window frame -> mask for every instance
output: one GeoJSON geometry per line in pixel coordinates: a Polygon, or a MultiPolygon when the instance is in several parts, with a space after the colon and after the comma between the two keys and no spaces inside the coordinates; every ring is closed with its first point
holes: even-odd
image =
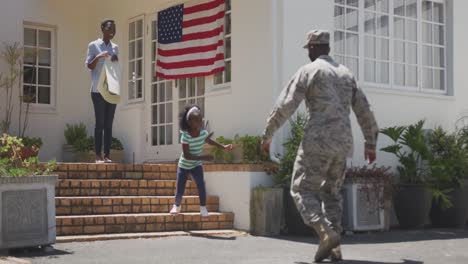
{"type": "MultiPolygon", "coordinates": [[[[56,86],[57,82],[57,62],[56,58],[57,54],[57,46],[56,42],[57,38],[57,31],[55,26],[31,22],[24,22],[22,30],[23,30],[22,39],[22,50],[23,54],[21,59],[22,61],[22,72],[27,64],[36,68],[46,68],[50,69],[50,85],[40,85],[38,77],[40,72],[36,71],[35,76],[36,97],[34,103],[30,103],[30,111],[35,112],[43,110],[55,110],[56,106],[57,98],[57,90],[56,86]],[[50,66],[39,66],[39,61],[38,54],[35,54],[35,65],[24,63],[24,57],[25,48],[44,49],[50,50],[50,66]],[[51,36],[50,43],[50,48],[40,47],[38,43],[38,37],[39,31],[45,31],[50,32],[51,36]],[[36,46],[25,45],[25,29],[31,29],[36,31],[36,46]],[[39,87],[49,87],[49,104],[43,104],[39,103],[39,87]]],[[[24,97],[24,89],[25,85],[23,76],[21,74],[20,78],[21,88],[20,95],[24,97]]],[[[24,104],[28,103],[23,101],[24,104]]]]}
{"type": "MultiPolygon", "coordinates": [[[[448,29],[447,18],[448,12],[447,7],[448,5],[446,0],[426,0],[432,3],[438,3],[442,4],[444,17],[442,23],[438,23],[434,21],[426,21],[422,16],[422,4],[424,0],[416,0],[417,7],[417,18],[415,20],[417,24],[417,41],[410,41],[406,39],[397,38],[395,34],[395,18],[405,18],[405,22],[408,17],[403,17],[395,14],[395,0],[388,0],[389,32],[389,68],[388,72],[389,76],[389,80],[388,84],[383,83],[371,82],[365,80],[365,63],[366,59],[365,52],[365,39],[368,35],[365,31],[365,12],[367,12],[364,5],[365,0],[358,0],[358,47],[359,52],[358,59],[358,74],[355,76],[358,83],[365,87],[382,89],[390,91],[401,91],[414,92],[424,94],[449,95],[450,90],[448,86],[449,81],[447,79],[448,75],[447,71],[449,67],[447,64],[448,60],[448,29]],[[439,25],[443,27],[443,34],[444,40],[441,46],[434,43],[428,44],[432,49],[432,57],[434,57],[434,48],[442,48],[444,51],[444,63],[443,67],[427,66],[423,66],[422,56],[424,43],[422,39],[423,35],[422,31],[423,23],[428,23],[432,25],[439,25]],[[400,62],[395,59],[395,41],[409,42],[417,44],[417,64],[413,64],[405,62],[400,62]],[[417,86],[397,85],[395,79],[396,74],[394,70],[395,64],[408,65],[417,67],[417,86]],[[443,89],[437,90],[423,87],[423,68],[429,68],[433,71],[438,70],[444,71],[444,85],[443,89]]],[[[348,55],[346,49],[346,43],[343,44],[344,48],[343,54],[335,52],[336,48],[334,39],[336,31],[343,32],[346,39],[346,24],[344,29],[337,28],[335,24],[335,12],[333,15],[333,35],[332,33],[333,43],[332,48],[334,56],[345,58],[354,56],[348,55]]],[[[344,8],[343,18],[346,22],[346,8],[348,8],[346,0],[342,0],[343,4],[333,1],[333,13],[336,7],[340,7],[344,8]]],[[[436,79],[435,75],[432,74],[432,84],[436,79]]],[[[373,13],[381,13],[377,11],[373,13]]]]}
{"type": "Polygon", "coordinates": [[[147,30],[145,18],[144,14],[130,18],[127,22],[126,33],[126,48],[127,54],[126,67],[126,79],[127,94],[126,99],[128,105],[143,103],[145,100],[145,89],[146,71],[145,67],[146,59],[146,38],[147,30]],[[135,78],[136,77],[130,78],[130,66],[133,62],[135,73],[137,68],[137,64],[140,59],[141,61],[141,77],[135,78]],[[140,40],[142,43],[141,52],[142,56],[137,58],[137,51],[138,45],[136,44],[140,40]],[[135,34],[134,38],[130,39],[131,38],[129,30],[132,23],[135,23],[134,34],[135,34]],[[135,43],[134,46],[134,53],[135,57],[130,60],[130,47],[131,43],[135,43]],[[141,31],[142,35],[138,37],[137,34],[137,22],[141,20],[141,31]],[[137,81],[141,81],[141,97],[137,96],[137,81]],[[130,98],[131,92],[130,88],[134,89],[135,98],[130,98]],[[130,82],[134,82],[133,87],[130,86],[130,82]]]}

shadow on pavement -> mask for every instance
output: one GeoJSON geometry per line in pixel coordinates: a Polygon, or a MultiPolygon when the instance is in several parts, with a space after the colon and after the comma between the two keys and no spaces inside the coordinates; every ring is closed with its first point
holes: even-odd
{"type": "MultiPolygon", "coordinates": [[[[468,238],[468,230],[460,229],[425,229],[421,230],[394,230],[383,232],[361,233],[357,233],[350,235],[342,235],[342,245],[365,244],[397,243],[402,242],[412,242],[436,240],[444,240],[463,239],[468,238]]],[[[318,244],[318,238],[309,236],[310,237],[296,236],[279,236],[270,238],[310,244],[318,244]]]]}
{"type": "MultiPolygon", "coordinates": [[[[350,264],[422,264],[425,262],[410,260],[403,259],[402,262],[384,262],[374,261],[354,260],[345,260],[338,262],[334,262],[326,261],[320,263],[331,263],[350,264]]],[[[315,262],[295,262],[295,264],[312,264],[315,262]]]]}
{"type": "Polygon", "coordinates": [[[41,248],[20,248],[16,249],[11,249],[9,252],[10,255],[15,257],[22,258],[31,258],[40,257],[57,258],[60,256],[73,254],[73,252],[64,251],[62,250],[58,250],[54,248],[50,248],[49,250],[45,250],[41,248]]]}
{"type": "Polygon", "coordinates": [[[191,237],[196,237],[208,239],[215,240],[232,240],[230,241],[236,240],[236,237],[234,236],[227,236],[219,235],[201,234],[193,233],[189,232],[191,237]]]}

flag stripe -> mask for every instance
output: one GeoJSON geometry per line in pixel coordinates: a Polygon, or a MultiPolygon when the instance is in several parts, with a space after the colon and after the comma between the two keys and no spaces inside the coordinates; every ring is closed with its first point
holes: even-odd
{"type": "Polygon", "coordinates": [[[194,53],[198,53],[212,51],[217,50],[218,47],[224,45],[224,41],[222,40],[221,40],[217,42],[219,43],[203,46],[197,46],[185,48],[169,50],[164,50],[160,48],[158,48],[158,53],[160,57],[167,57],[183,55],[194,53]]]}
{"type": "MultiPolygon", "coordinates": [[[[165,73],[169,75],[174,75],[180,73],[180,74],[197,73],[197,72],[200,73],[209,72],[211,69],[223,67],[225,65],[223,60],[222,60],[214,62],[214,65],[210,66],[200,66],[188,68],[172,69],[165,69],[165,73]]],[[[157,69],[159,70],[162,69],[159,65],[157,65],[157,69]]]]}
{"type": "Polygon", "coordinates": [[[224,4],[224,0],[215,0],[217,1],[212,1],[207,3],[199,4],[192,6],[188,6],[184,8],[184,15],[186,15],[198,12],[216,8],[219,6],[224,4]]]}
{"type": "Polygon", "coordinates": [[[204,17],[212,16],[215,15],[221,11],[223,11],[225,10],[225,6],[223,5],[221,5],[216,8],[203,11],[195,13],[183,15],[183,21],[188,21],[204,17]]]}
{"type": "Polygon", "coordinates": [[[183,35],[182,40],[183,41],[187,41],[199,39],[205,39],[217,36],[224,32],[224,27],[222,24],[221,26],[213,30],[201,32],[194,33],[183,35]]]}
{"type": "Polygon", "coordinates": [[[183,22],[182,24],[183,28],[186,28],[200,25],[207,24],[214,22],[221,18],[224,18],[225,13],[224,10],[223,10],[214,15],[206,17],[204,17],[183,22]]]}
{"type": "Polygon", "coordinates": [[[223,72],[225,68],[223,67],[212,69],[214,70],[203,72],[188,73],[174,74],[164,74],[160,72],[157,72],[157,77],[165,79],[173,79],[190,78],[203,76],[207,76],[212,75],[219,72],[223,72]]]}
{"type": "Polygon", "coordinates": [[[179,49],[190,48],[192,47],[210,45],[218,43],[221,38],[219,36],[215,36],[209,39],[197,39],[189,41],[176,43],[170,44],[159,44],[159,48],[162,50],[170,50],[179,49]]]}
{"type": "Polygon", "coordinates": [[[183,28],[183,34],[196,33],[196,32],[213,30],[217,28],[222,25],[223,25],[223,18],[220,18],[215,22],[207,24],[201,25],[185,28],[183,28]]]}
{"type": "Polygon", "coordinates": [[[202,59],[208,59],[213,58],[218,54],[224,54],[224,47],[220,46],[216,48],[218,49],[208,52],[192,53],[183,55],[173,56],[161,56],[158,58],[160,62],[167,63],[171,63],[183,61],[188,61],[202,59]]]}
{"type": "Polygon", "coordinates": [[[186,68],[190,67],[207,66],[211,65],[217,61],[220,60],[224,60],[224,53],[220,53],[215,55],[217,56],[213,58],[203,59],[199,59],[187,61],[182,61],[178,62],[168,63],[163,62],[160,60],[157,61],[158,66],[159,66],[165,69],[169,69],[186,68]]]}

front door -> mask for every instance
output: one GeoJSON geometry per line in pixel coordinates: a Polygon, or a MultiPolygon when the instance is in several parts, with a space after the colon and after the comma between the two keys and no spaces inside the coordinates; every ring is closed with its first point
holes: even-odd
{"type": "Polygon", "coordinates": [[[146,42],[149,49],[145,54],[151,54],[151,59],[145,60],[152,65],[146,65],[145,69],[149,69],[147,81],[145,85],[147,97],[145,108],[146,113],[145,123],[146,134],[145,157],[146,160],[152,162],[168,162],[175,161],[179,156],[182,150],[179,140],[179,114],[184,108],[186,104],[196,104],[200,106],[204,115],[205,107],[205,77],[171,80],[167,80],[155,77],[155,68],[157,44],[157,13],[151,15],[146,19],[148,31],[146,42]]]}

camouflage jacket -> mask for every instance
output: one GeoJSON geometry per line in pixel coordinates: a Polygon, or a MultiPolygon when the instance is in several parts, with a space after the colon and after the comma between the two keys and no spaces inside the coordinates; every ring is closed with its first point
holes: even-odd
{"type": "MultiPolygon", "coordinates": [[[[263,140],[271,139],[275,131],[280,128],[283,124],[296,110],[304,99],[305,100],[308,116],[303,142],[315,142],[314,148],[333,151],[345,151],[348,155],[352,155],[353,142],[350,121],[350,109],[353,109],[365,138],[366,148],[375,149],[378,135],[378,127],[372,111],[364,93],[357,86],[355,79],[349,69],[342,65],[337,63],[329,56],[323,55],[311,63],[301,67],[289,82],[280,95],[276,104],[268,119],[266,128],[263,134],[263,140]]],[[[303,149],[307,151],[305,144],[303,149]]]]}

